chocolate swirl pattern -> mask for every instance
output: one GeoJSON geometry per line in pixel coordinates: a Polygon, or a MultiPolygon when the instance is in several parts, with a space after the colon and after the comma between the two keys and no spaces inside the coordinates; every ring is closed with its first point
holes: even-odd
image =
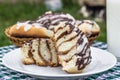
{"type": "Polygon", "coordinates": [[[61,22],[59,25],[55,26],[51,26],[52,29],[53,27],[54,35],[55,33],[54,38],[56,45],[55,43],[58,53],[58,58],[59,62],[62,66],[62,69],[67,72],[70,73],[78,73],[82,71],[91,61],[91,52],[88,41],[86,37],[82,31],[81,31],[77,28],[71,24],[69,23],[65,23],[61,22]]]}
{"type": "Polygon", "coordinates": [[[26,64],[33,64],[34,63],[40,66],[58,66],[57,53],[55,48],[54,43],[52,40],[43,38],[36,38],[38,39],[34,39],[27,43],[23,45],[21,49],[22,49],[22,57],[23,55],[22,60],[25,65],[26,64]],[[31,55],[33,56],[30,56],[31,55]]]}
{"type": "Polygon", "coordinates": [[[91,20],[85,20],[79,21],[81,20],[76,20],[75,25],[74,23],[75,27],[77,27],[83,32],[84,32],[88,39],[90,43],[88,44],[91,44],[98,36],[100,32],[100,28],[96,22],[91,20]]]}
{"type": "Polygon", "coordinates": [[[68,22],[73,24],[75,21],[75,19],[69,14],[58,13],[46,12],[46,13],[39,17],[38,20],[35,21],[37,22],[44,25],[48,30],[50,28],[48,27],[52,24],[53,25],[59,24],[59,22],[68,22]]]}

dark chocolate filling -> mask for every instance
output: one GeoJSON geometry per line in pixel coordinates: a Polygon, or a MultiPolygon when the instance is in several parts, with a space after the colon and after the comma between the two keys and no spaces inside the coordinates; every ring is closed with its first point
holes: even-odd
{"type": "Polygon", "coordinates": [[[81,57],[82,58],[78,58],[76,64],[77,66],[78,64],[78,70],[81,70],[85,68],[87,64],[88,65],[91,61],[90,58],[91,60],[91,54],[90,56],[91,52],[89,50],[89,56],[85,57],[84,57],[86,52],[88,52],[86,51],[90,49],[88,49],[89,47],[87,43],[86,43],[83,48],[81,52],[80,52],[76,54],[77,57],[77,55],[81,57]],[[87,58],[87,62],[85,64],[84,62],[87,58]],[[82,65],[82,66],[81,67],[81,65],[82,65]]]}
{"type": "Polygon", "coordinates": [[[52,60],[52,54],[50,46],[51,43],[47,40],[46,41],[46,45],[51,56],[50,59],[50,63],[52,60]]]}

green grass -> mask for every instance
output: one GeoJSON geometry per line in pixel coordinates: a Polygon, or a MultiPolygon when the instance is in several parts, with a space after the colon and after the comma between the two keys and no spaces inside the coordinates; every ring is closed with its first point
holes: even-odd
{"type": "MultiPolygon", "coordinates": [[[[4,33],[4,30],[8,27],[16,23],[18,21],[29,20],[33,19],[32,20],[39,18],[37,17],[39,16],[45,12],[46,11],[47,11],[44,5],[40,3],[35,3],[31,4],[25,3],[9,4],[4,4],[0,3],[0,46],[4,46],[12,44],[9,40],[4,33]]],[[[68,5],[64,5],[67,3],[68,0],[66,0],[66,2],[64,2],[63,10],[60,12],[69,13],[73,16],[76,18],[74,19],[78,19],[80,20],[85,18],[81,17],[83,16],[77,13],[79,9],[79,6],[75,4],[72,3],[68,5]]],[[[99,24],[101,28],[101,32],[98,38],[96,39],[99,41],[107,42],[106,41],[106,26],[105,22],[101,23],[97,23],[99,24]]],[[[89,19],[93,19],[91,18],[86,18],[89,19]]]]}

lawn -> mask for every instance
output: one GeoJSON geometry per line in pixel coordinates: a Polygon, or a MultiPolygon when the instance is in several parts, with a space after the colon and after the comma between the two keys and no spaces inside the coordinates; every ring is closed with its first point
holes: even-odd
{"type": "MultiPolygon", "coordinates": [[[[45,12],[46,11],[47,11],[44,5],[40,3],[31,3],[33,4],[26,3],[22,3],[10,4],[6,4],[0,3],[0,46],[4,46],[12,44],[6,36],[5,37],[4,31],[6,28],[16,23],[18,21],[29,20],[33,19],[32,20],[39,18],[37,17],[39,16],[45,12]]],[[[66,13],[70,13],[73,17],[74,15],[75,19],[79,19],[80,20],[85,18],[81,17],[83,16],[77,13],[80,8],[76,3],[67,3],[69,1],[64,2],[66,1],[64,0],[63,9],[61,12],[66,13]],[[69,4],[70,5],[66,5],[66,3],[69,4]]],[[[106,26],[105,22],[101,22],[103,23],[97,23],[100,25],[101,31],[101,32],[98,38],[96,39],[99,41],[107,42],[106,41],[106,26]]],[[[89,19],[93,19],[91,18],[86,18],[89,19]]]]}

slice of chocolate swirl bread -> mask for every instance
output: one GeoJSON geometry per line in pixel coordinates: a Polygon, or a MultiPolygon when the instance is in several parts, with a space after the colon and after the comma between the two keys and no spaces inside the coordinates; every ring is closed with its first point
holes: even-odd
{"type": "Polygon", "coordinates": [[[58,66],[57,53],[55,48],[54,43],[52,40],[43,38],[36,38],[38,39],[34,39],[30,41],[29,42],[24,44],[21,49],[22,53],[22,60],[24,64],[31,64],[35,63],[40,66],[58,66]]]}
{"type": "Polygon", "coordinates": [[[64,22],[60,22],[62,23],[58,23],[60,24],[56,26],[50,26],[51,30],[52,28],[54,32],[54,36],[55,44],[58,54],[58,58],[59,62],[62,66],[62,69],[67,72],[70,73],[78,73],[82,71],[91,61],[91,52],[88,40],[84,33],[78,29],[79,28],[73,26],[72,24],[64,22]]]}

